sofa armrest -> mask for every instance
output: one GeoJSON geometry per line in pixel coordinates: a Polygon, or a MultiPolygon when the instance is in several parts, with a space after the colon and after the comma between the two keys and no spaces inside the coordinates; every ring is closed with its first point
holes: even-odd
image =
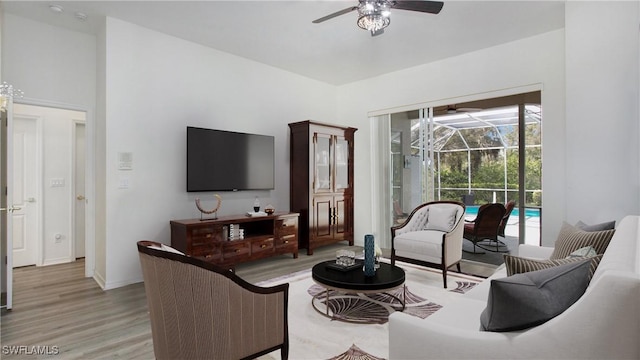
{"type": "Polygon", "coordinates": [[[637,300],[640,295],[640,279],[636,273],[609,271],[591,285],[580,299],[563,313],[545,323],[526,330],[515,332],[490,332],[459,328],[453,320],[450,325],[418,318],[399,312],[393,313],[389,318],[389,359],[528,359],[532,358],[549,359],[640,359],[640,346],[637,340],[640,321],[640,304],[637,300]]]}
{"type": "Polygon", "coordinates": [[[518,248],[518,256],[527,258],[536,259],[548,259],[553,252],[554,248],[552,247],[546,247],[530,245],[525,244],[521,244],[518,248]]]}

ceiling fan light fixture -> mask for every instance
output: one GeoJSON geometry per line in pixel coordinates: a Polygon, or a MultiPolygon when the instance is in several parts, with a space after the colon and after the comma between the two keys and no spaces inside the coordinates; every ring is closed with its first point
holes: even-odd
{"type": "Polygon", "coordinates": [[[357,23],[359,27],[372,33],[374,33],[387,27],[390,23],[390,7],[388,1],[363,1],[358,7],[358,11],[359,15],[357,23]]]}

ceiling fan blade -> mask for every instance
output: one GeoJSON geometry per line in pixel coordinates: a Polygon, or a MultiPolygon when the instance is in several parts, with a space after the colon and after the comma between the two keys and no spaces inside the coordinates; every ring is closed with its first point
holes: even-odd
{"type": "Polygon", "coordinates": [[[441,10],[444,4],[440,1],[411,1],[397,0],[392,2],[392,8],[397,9],[405,10],[422,12],[434,14],[438,14],[441,10]]]}
{"type": "Polygon", "coordinates": [[[353,6],[336,12],[312,21],[312,23],[320,23],[333,18],[350,12],[358,9],[358,7],[357,6],[353,6]]]}

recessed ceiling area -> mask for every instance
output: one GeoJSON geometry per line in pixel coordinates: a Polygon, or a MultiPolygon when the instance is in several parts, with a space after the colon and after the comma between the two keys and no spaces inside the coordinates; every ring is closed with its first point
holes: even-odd
{"type": "Polygon", "coordinates": [[[2,1],[4,12],[77,31],[94,34],[102,27],[106,16],[119,19],[186,40],[334,85],[340,85],[431,62],[563,28],[564,24],[564,1],[445,1],[442,11],[436,15],[394,9],[391,14],[391,23],[382,35],[371,37],[370,33],[357,27],[357,13],[346,14],[319,24],[312,24],[313,20],[352,5],[357,5],[357,1],[264,1],[65,1],[55,2],[33,1],[2,1]],[[61,12],[50,11],[51,4],[64,8],[61,12]],[[87,16],[80,22],[77,13],[87,16]]]}

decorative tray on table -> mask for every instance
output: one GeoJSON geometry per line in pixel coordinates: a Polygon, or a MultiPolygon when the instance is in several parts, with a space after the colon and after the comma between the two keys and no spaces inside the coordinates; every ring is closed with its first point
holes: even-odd
{"type": "Polygon", "coordinates": [[[346,265],[340,265],[335,262],[327,262],[326,267],[326,268],[334,270],[346,272],[349,271],[356,269],[362,269],[363,264],[362,260],[360,260],[356,259],[356,262],[352,265],[344,266],[346,265]]]}

